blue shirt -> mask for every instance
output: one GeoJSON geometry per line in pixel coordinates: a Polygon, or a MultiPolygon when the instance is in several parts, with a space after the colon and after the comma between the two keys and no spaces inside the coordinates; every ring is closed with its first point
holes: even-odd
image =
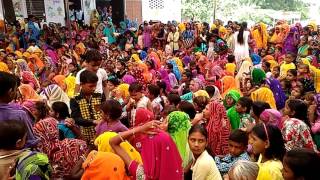
{"type": "Polygon", "coordinates": [[[215,159],[215,160],[217,167],[222,175],[228,173],[229,170],[233,165],[235,163],[239,160],[248,160],[249,162],[250,158],[248,154],[247,153],[247,152],[245,152],[243,153],[237,157],[233,157],[231,154],[227,154],[225,157],[221,158],[216,156],[215,159]]]}

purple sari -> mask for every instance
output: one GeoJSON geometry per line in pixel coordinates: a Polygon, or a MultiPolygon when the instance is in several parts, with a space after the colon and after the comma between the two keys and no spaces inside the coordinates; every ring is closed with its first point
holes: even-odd
{"type": "Polygon", "coordinates": [[[280,110],[284,108],[285,106],[286,96],[284,91],[282,90],[281,85],[279,80],[272,78],[270,78],[266,80],[266,82],[269,86],[274,95],[274,96],[276,102],[276,106],[278,110],[280,110]]]}
{"type": "Polygon", "coordinates": [[[297,54],[298,48],[297,50],[297,45],[295,45],[295,39],[299,39],[299,37],[293,37],[295,36],[299,36],[297,32],[298,32],[297,28],[295,27],[291,27],[289,32],[287,36],[284,40],[283,49],[284,53],[286,53],[286,54],[290,52],[296,54],[297,54]]]}

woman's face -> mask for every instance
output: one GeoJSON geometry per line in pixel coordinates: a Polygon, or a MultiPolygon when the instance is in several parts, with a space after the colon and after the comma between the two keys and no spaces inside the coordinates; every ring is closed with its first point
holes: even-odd
{"type": "Polygon", "coordinates": [[[228,96],[226,98],[226,103],[227,107],[230,107],[234,105],[234,99],[232,97],[228,96]]]}
{"type": "Polygon", "coordinates": [[[115,89],[115,85],[110,82],[109,80],[107,83],[107,87],[109,91],[111,91],[115,89]]]}
{"type": "Polygon", "coordinates": [[[288,103],[285,104],[284,112],[283,110],[284,115],[288,115],[289,116],[293,115],[292,111],[288,105],[288,103]]]}
{"type": "Polygon", "coordinates": [[[287,80],[291,81],[295,80],[295,77],[292,73],[288,72],[286,78],[287,80]]]}
{"type": "Polygon", "coordinates": [[[197,82],[196,84],[196,82],[192,80],[190,83],[190,86],[189,84],[190,91],[195,92],[199,90],[199,86],[197,82]]]}
{"type": "Polygon", "coordinates": [[[189,135],[188,140],[189,146],[192,152],[195,156],[199,156],[200,155],[204,152],[207,145],[207,141],[205,136],[199,132],[194,132],[189,135]]]}
{"type": "Polygon", "coordinates": [[[253,153],[256,155],[258,155],[262,153],[262,155],[267,147],[268,149],[268,143],[265,141],[264,141],[257,136],[253,131],[251,134],[250,132],[249,139],[249,144],[253,145],[252,146],[253,153]]]}
{"type": "Polygon", "coordinates": [[[211,115],[210,110],[210,104],[207,104],[204,110],[203,111],[203,117],[206,119],[210,119],[210,113],[211,115]]]}

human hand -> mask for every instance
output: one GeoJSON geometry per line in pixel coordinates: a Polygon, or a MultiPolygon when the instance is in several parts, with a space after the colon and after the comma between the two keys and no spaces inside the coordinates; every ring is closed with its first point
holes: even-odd
{"type": "Polygon", "coordinates": [[[160,124],[162,123],[156,120],[154,120],[149,122],[148,122],[141,126],[140,127],[140,132],[147,134],[157,134],[159,129],[160,129],[160,124]]]}

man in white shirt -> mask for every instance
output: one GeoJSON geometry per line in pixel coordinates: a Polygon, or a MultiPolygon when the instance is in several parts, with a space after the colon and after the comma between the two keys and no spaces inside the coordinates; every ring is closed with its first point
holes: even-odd
{"type": "Polygon", "coordinates": [[[104,69],[100,68],[99,68],[102,62],[102,57],[99,51],[94,49],[89,49],[84,56],[86,67],[79,71],[76,76],[76,81],[75,94],[79,93],[80,91],[80,75],[83,71],[87,70],[90,71],[95,72],[98,77],[98,80],[95,92],[98,93],[104,94],[105,90],[104,88],[106,81],[107,83],[107,77],[108,79],[107,73],[104,69]]]}

